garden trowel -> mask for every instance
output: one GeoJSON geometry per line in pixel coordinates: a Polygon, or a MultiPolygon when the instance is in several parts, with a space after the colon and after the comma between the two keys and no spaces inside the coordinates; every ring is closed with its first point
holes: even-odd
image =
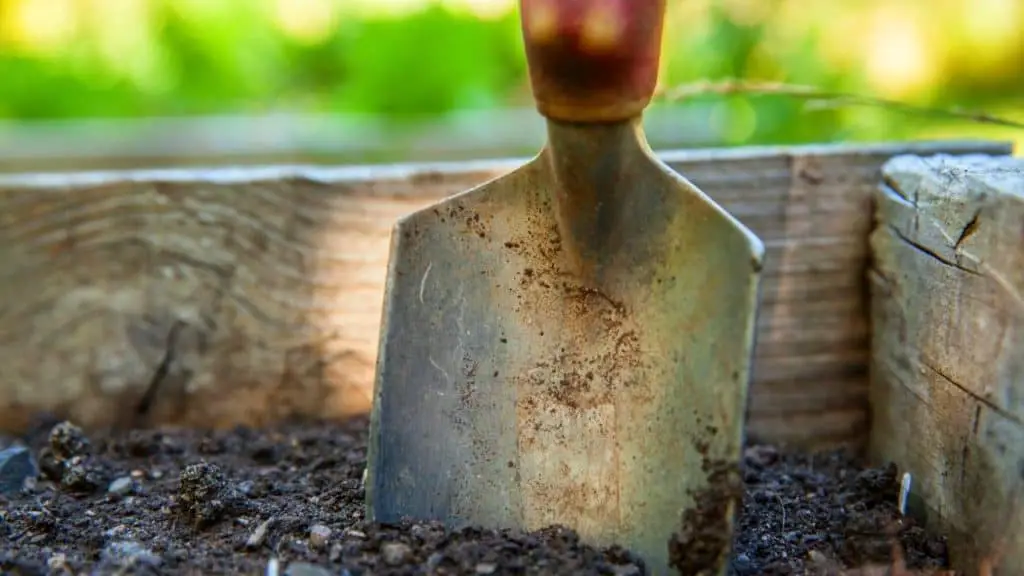
{"type": "Polygon", "coordinates": [[[447,525],[536,530],[556,523],[576,530],[584,542],[597,545],[621,544],[641,556],[652,574],[668,573],[670,563],[685,573],[721,574],[728,555],[738,493],[726,488],[722,470],[740,463],[763,247],[758,238],[692,184],[652,155],[640,122],[657,84],[664,0],[520,0],[520,15],[533,95],[547,125],[547,143],[538,155],[516,170],[401,219],[394,227],[386,285],[366,481],[369,515],[374,521],[437,520],[447,525]]]}

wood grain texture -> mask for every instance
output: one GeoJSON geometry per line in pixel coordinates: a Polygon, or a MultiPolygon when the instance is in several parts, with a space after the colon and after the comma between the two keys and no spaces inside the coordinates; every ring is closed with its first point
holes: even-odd
{"type": "Polygon", "coordinates": [[[870,277],[874,331],[871,356],[872,456],[893,462],[912,475],[916,505],[912,509],[950,534],[950,547],[955,567],[973,575],[983,558],[996,559],[999,574],[1024,574],[1024,333],[1024,158],[950,157],[940,155],[932,157],[898,157],[884,165],[885,183],[877,191],[877,224],[870,238],[874,259],[870,277]]]}
{"type": "MultiPolygon", "coordinates": [[[[521,163],[521,159],[495,162],[346,168],[267,168],[0,176],[0,427],[23,428],[39,410],[70,417],[87,426],[170,423],[208,426],[266,422],[294,415],[336,417],[365,411],[369,405],[390,229],[396,218],[502,174],[521,163]]],[[[820,146],[665,152],[659,155],[762,237],[767,249],[750,414],[750,434],[756,438],[805,445],[857,444],[866,436],[867,423],[868,316],[864,284],[871,217],[869,202],[884,160],[901,153],[1010,153],[1010,145],[988,142],[940,142],[862,146],[820,146]]]]}

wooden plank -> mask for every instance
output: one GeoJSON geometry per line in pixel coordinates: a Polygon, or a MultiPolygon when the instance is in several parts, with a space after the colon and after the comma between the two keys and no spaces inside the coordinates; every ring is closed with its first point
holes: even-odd
{"type": "MultiPolygon", "coordinates": [[[[0,427],[21,428],[34,411],[45,410],[72,417],[86,426],[167,422],[201,426],[264,422],[295,415],[337,417],[365,411],[369,401],[390,230],[395,218],[508,171],[523,160],[509,159],[497,162],[345,168],[271,167],[211,170],[45,174],[0,176],[0,427]],[[145,390],[156,388],[155,398],[146,400],[145,390]]],[[[990,142],[937,142],[932,143],[683,151],[665,152],[660,156],[771,242],[766,265],[753,389],[750,434],[762,439],[859,441],[867,407],[866,391],[847,392],[849,382],[866,379],[867,359],[865,289],[870,195],[885,159],[901,153],[1010,153],[1009,145],[990,142]],[[808,389],[806,402],[774,401],[778,388],[784,399],[808,389]]]]}
{"type": "Polygon", "coordinates": [[[1024,574],[1024,342],[1024,158],[897,157],[885,165],[885,183],[877,191],[877,226],[871,236],[874,263],[871,275],[873,337],[871,370],[872,426],[870,448],[874,458],[891,461],[912,474],[913,489],[919,503],[915,510],[948,534],[954,567],[974,575],[982,559],[997,559],[998,574],[1024,574]]]}

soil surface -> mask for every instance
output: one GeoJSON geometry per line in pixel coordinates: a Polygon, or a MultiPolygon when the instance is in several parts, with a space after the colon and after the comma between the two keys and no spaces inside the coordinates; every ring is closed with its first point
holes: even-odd
{"type": "MultiPolygon", "coordinates": [[[[0,573],[5,574],[367,574],[601,574],[623,576],[644,574],[643,562],[622,548],[597,549],[582,545],[570,530],[553,528],[526,535],[470,529],[451,532],[432,524],[377,526],[363,521],[366,420],[360,419],[344,424],[294,423],[267,430],[239,429],[218,432],[151,430],[88,437],[70,423],[48,424],[24,440],[37,461],[40,475],[0,500],[0,573]]],[[[781,453],[772,447],[748,447],[741,472],[743,497],[730,571],[736,576],[786,574],[836,574],[839,568],[889,562],[897,532],[909,567],[944,567],[946,548],[942,538],[928,536],[908,518],[897,523],[898,480],[894,468],[862,470],[853,459],[839,452],[813,455],[781,453]]],[[[680,563],[707,550],[703,534],[683,531],[671,541],[680,563]]],[[[17,441],[0,439],[0,449],[17,441]]]]}

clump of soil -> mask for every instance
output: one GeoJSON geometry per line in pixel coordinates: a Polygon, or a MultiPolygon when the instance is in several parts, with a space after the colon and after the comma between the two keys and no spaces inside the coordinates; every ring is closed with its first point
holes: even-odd
{"type": "MultiPolygon", "coordinates": [[[[744,494],[744,487],[738,476],[735,462],[713,462],[705,456],[702,467],[707,479],[707,487],[694,495],[695,506],[683,511],[680,528],[669,540],[669,564],[680,574],[689,575],[718,574],[718,568],[730,550],[730,519],[734,507],[744,494]]],[[[706,449],[701,449],[702,453],[706,455],[706,449]]]]}
{"type": "MultiPolygon", "coordinates": [[[[25,440],[39,459],[40,477],[14,496],[0,497],[0,574],[263,574],[276,568],[281,575],[496,574],[585,574],[625,576],[645,574],[644,562],[619,546],[601,549],[583,545],[572,531],[558,527],[527,534],[471,529],[451,531],[432,523],[374,524],[364,521],[362,476],[365,463],[367,422],[359,418],[343,424],[293,423],[265,430],[239,428],[230,431],[142,430],[88,436],[66,422],[25,440]]],[[[842,453],[810,455],[782,454],[769,447],[749,448],[743,468],[743,495],[731,560],[733,575],[810,574],[825,560],[844,567],[890,560],[890,529],[896,519],[897,483],[893,469],[864,470],[842,453]]],[[[703,524],[694,519],[674,540],[679,561],[705,562],[722,547],[707,539],[707,530],[721,534],[719,516],[710,508],[703,524]]],[[[942,539],[928,536],[906,518],[898,532],[910,566],[945,565],[945,547],[942,539]]]]}

